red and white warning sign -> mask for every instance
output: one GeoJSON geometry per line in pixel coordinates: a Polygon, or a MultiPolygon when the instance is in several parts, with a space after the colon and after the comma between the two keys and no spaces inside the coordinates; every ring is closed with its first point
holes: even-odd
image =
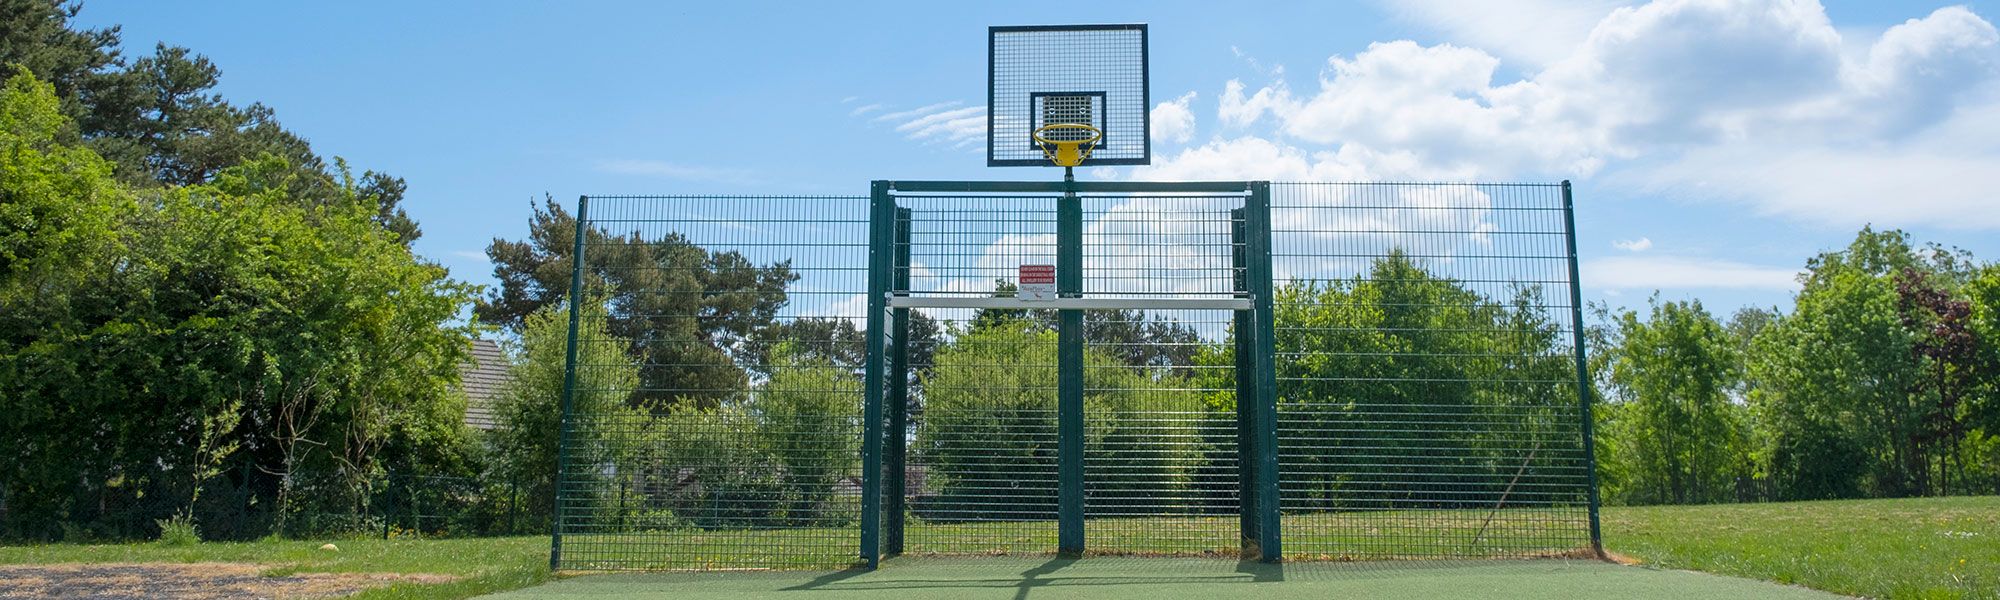
{"type": "Polygon", "coordinates": [[[1051,301],[1057,299],[1056,273],[1054,265],[1040,264],[1023,264],[1019,266],[1018,281],[1018,297],[1027,301],[1051,301]]]}

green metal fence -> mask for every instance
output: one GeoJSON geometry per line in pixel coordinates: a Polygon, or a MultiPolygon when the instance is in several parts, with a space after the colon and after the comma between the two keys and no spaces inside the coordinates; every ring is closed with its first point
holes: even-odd
{"type": "MultiPolygon", "coordinates": [[[[1191,555],[1283,560],[1565,555],[1592,550],[1596,534],[1570,234],[1567,186],[1397,184],[878,182],[869,197],[590,197],[579,208],[579,254],[637,252],[652,255],[657,289],[575,305],[576,348],[618,347],[629,362],[576,365],[566,410],[553,566],[564,569],[830,568],[902,555],[1074,554],[1191,555]],[[1018,298],[1017,268],[1055,264],[1059,299],[1038,303],[1018,298]]],[[[583,260],[572,295],[594,298],[583,260]]]]}
{"type": "Polygon", "coordinates": [[[1273,184],[1273,219],[1281,465],[1287,546],[1293,559],[1536,556],[1594,553],[1597,534],[1582,357],[1569,191],[1568,185],[1273,184]]]}
{"type": "MultiPolygon", "coordinates": [[[[570,570],[841,567],[854,559],[859,541],[862,384],[856,373],[862,359],[859,298],[867,282],[867,197],[589,197],[579,206],[578,256],[639,252],[649,260],[577,264],[648,264],[649,277],[623,276],[622,281],[653,280],[653,287],[574,304],[573,382],[566,401],[557,497],[554,564],[570,570]],[[594,346],[620,349],[627,360],[577,364],[574,358],[594,346]]],[[[598,275],[581,267],[572,297],[591,298],[598,275]]]]}

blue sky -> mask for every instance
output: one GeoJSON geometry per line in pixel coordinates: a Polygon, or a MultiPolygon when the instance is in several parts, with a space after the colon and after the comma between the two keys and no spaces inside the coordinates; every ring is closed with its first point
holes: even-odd
{"type": "Polygon", "coordinates": [[[85,5],[83,26],[123,25],[127,54],[147,54],[155,42],[187,46],[212,58],[224,71],[221,93],[235,102],[263,101],[321,152],[408,179],[408,208],[424,227],[417,249],[474,284],[494,281],[481,251],[493,237],[522,238],[532,204],[546,192],[569,204],[581,193],[865,193],[869,179],[1014,179],[1051,177],[1053,171],[983,166],[986,25],[1141,21],[1151,24],[1155,165],[1091,171],[1086,177],[1185,179],[1576,181],[1585,296],[1635,306],[1655,288],[1668,298],[1698,297],[1718,312],[1749,304],[1789,306],[1793,273],[1817,251],[1843,246],[1867,222],[2000,259],[2000,39],[1992,24],[2000,3],[1687,1],[1641,3],[1537,0],[1509,2],[1214,3],[757,3],[183,3],[98,0],[85,5]]]}

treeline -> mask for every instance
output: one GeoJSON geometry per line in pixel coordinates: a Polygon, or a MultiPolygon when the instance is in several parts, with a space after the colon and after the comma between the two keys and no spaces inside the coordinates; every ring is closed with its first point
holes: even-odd
{"type": "Polygon", "coordinates": [[[420,229],[402,210],[403,180],[373,171],[355,177],[343,161],[323,159],[260,104],[236,105],[214,93],[220,70],[188,49],[161,45],[149,56],[127,57],[115,29],[71,30],[76,5],[44,0],[0,0],[0,304],[0,538],[41,540],[148,537],[166,520],[199,526],[212,539],[369,528],[357,519],[382,498],[391,473],[475,474],[483,452],[463,428],[463,397],[453,390],[474,327],[460,319],[476,292],[408,250],[420,229]]]}
{"type": "Polygon", "coordinates": [[[2000,493],[2000,263],[1979,264],[1967,253],[1936,246],[1918,246],[1903,232],[1863,229],[1846,249],[1819,254],[1807,262],[1792,310],[1746,308],[1723,320],[1696,301],[1651,301],[1646,314],[1597,307],[1595,367],[1605,401],[1600,407],[1599,457],[1608,501],[1639,504],[1978,494],[2000,493]]]}

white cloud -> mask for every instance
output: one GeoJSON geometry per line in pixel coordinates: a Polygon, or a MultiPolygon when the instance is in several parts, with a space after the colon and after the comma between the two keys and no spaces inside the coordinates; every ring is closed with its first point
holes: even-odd
{"type": "Polygon", "coordinates": [[[901,121],[913,118],[919,118],[938,111],[953,109],[963,105],[963,101],[948,101],[931,104],[914,109],[883,114],[873,118],[874,121],[880,122],[901,121]]]}
{"type": "Polygon", "coordinates": [[[686,181],[728,183],[746,183],[754,180],[754,172],[744,169],[692,165],[656,160],[620,159],[600,162],[596,167],[597,171],[616,174],[655,177],[686,181]]]}
{"type": "Polygon", "coordinates": [[[1245,87],[1240,81],[1232,79],[1226,83],[1218,109],[1218,117],[1224,124],[1239,127],[1247,126],[1257,121],[1265,112],[1289,113],[1294,103],[1284,82],[1280,81],[1261,89],[1253,96],[1246,98],[1243,92],[1245,87]]]}
{"type": "Polygon", "coordinates": [[[459,250],[448,252],[453,256],[469,260],[482,261],[487,261],[490,259],[484,251],[474,250],[459,250]]]}
{"type": "Polygon", "coordinates": [[[859,117],[875,111],[882,110],[886,106],[881,103],[872,103],[855,108],[850,111],[849,115],[859,117]]]}
{"type": "Polygon", "coordinates": [[[1992,24],[1963,7],[1946,7],[1890,28],[1864,43],[1844,39],[1820,5],[1810,0],[1663,0],[1614,10],[1602,2],[1569,9],[1534,1],[1503,8],[1423,1],[1402,5],[1402,14],[1498,49],[1499,56],[1532,56],[1526,76],[1501,82],[1500,58],[1478,47],[1398,41],[1376,43],[1354,56],[1330,56],[1312,91],[1295,91],[1280,79],[1253,91],[1240,80],[1224,81],[1216,111],[1229,136],[1166,156],[1131,174],[1134,178],[1257,177],[1359,180],[1572,179],[1600,177],[1688,200],[1741,202],[1758,212],[1829,224],[2000,228],[2000,211],[1990,210],[2000,175],[2000,42],[1992,24]],[[1549,34],[1563,41],[1542,46],[1525,35],[1499,34],[1506,21],[1478,25],[1477,15],[1497,11],[1561,11],[1566,21],[1549,34]],[[1575,25],[1578,14],[1602,16],[1585,27],[1575,25]]]}
{"type": "Polygon", "coordinates": [[[1533,65],[1547,65],[1568,56],[1586,39],[1596,24],[1613,9],[1631,2],[1592,0],[1487,0],[1472,2],[1460,0],[1383,0],[1392,17],[1416,24],[1511,60],[1520,60],[1533,65]]]}
{"type": "Polygon", "coordinates": [[[1136,168],[1128,174],[1134,179],[1174,181],[1183,180],[1235,180],[1239,179],[1306,180],[1312,178],[1313,159],[1302,150],[1255,137],[1244,137],[1228,140],[1216,140],[1198,147],[1188,148],[1173,156],[1155,159],[1154,164],[1136,168]]]}
{"type": "Polygon", "coordinates": [[[1280,64],[1275,64],[1267,66],[1253,56],[1236,46],[1232,45],[1230,50],[1234,56],[1243,61],[1255,71],[1267,77],[1275,79],[1282,77],[1285,71],[1284,66],[1280,64]]]}
{"type": "Polygon", "coordinates": [[[1580,281],[1584,287],[1602,290],[1713,289],[1798,290],[1797,269],[1758,266],[1724,260],[1712,260],[1665,256],[1617,256],[1586,261],[1581,267],[1580,281]]]}
{"type": "Polygon", "coordinates": [[[1642,237],[1635,240],[1621,240],[1612,242],[1612,245],[1616,248],[1632,252],[1643,252],[1653,247],[1653,242],[1648,238],[1642,237]]]}
{"type": "MultiPolygon", "coordinates": [[[[948,101],[928,105],[913,109],[882,114],[872,117],[870,122],[893,123],[895,131],[903,134],[907,139],[929,143],[941,143],[956,148],[963,148],[984,144],[986,132],[986,106],[963,106],[964,101],[948,101]]],[[[868,112],[881,109],[879,105],[868,105],[851,112],[851,116],[861,116],[868,112]]]]}
{"type": "Polygon", "coordinates": [[[1152,130],[1151,135],[1156,142],[1169,141],[1176,143],[1186,143],[1193,137],[1195,126],[1195,118],[1189,104],[1197,97],[1196,92],[1191,91],[1174,100],[1161,102],[1152,109],[1150,115],[1152,130]]]}
{"type": "Polygon", "coordinates": [[[907,121],[897,126],[894,130],[905,133],[912,140],[942,141],[956,145],[963,145],[977,141],[983,142],[986,131],[986,107],[978,106],[930,113],[907,121]]]}

